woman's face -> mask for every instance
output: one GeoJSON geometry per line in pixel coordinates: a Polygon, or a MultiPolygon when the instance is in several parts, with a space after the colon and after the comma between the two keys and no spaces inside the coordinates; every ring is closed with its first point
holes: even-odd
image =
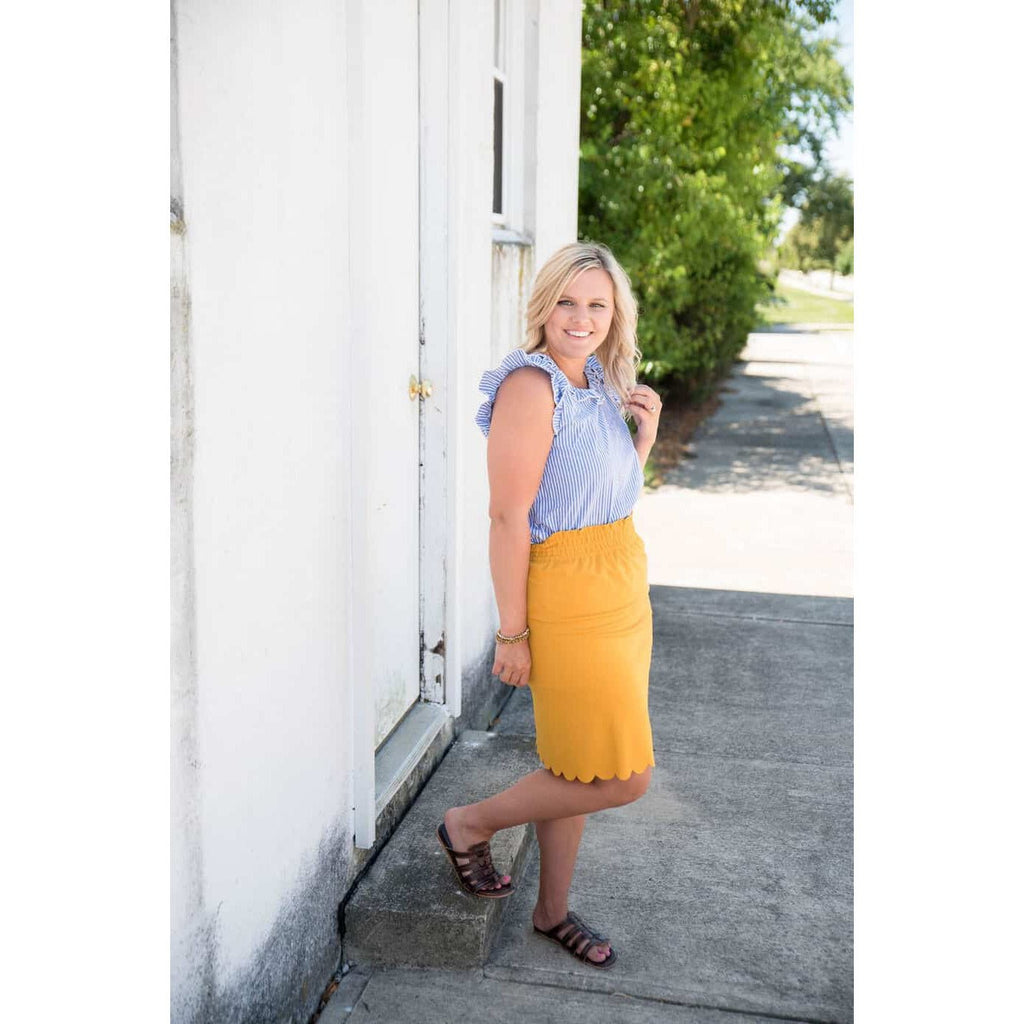
{"type": "Polygon", "coordinates": [[[605,339],[611,326],[614,309],[614,286],[611,276],[603,268],[593,268],[582,272],[565,287],[544,327],[544,338],[548,351],[569,359],[584,359],[596,350],[605,339]]]}

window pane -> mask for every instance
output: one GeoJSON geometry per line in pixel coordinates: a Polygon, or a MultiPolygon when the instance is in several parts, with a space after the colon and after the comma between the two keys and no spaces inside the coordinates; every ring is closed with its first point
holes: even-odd
{"type": "Polygon", "coordinates": [[[494,0],[494,66],[501,69],[502,64],[500,48],[501,34],[501,16],[502,0],[494,0]]]}
{"type": "Polygon", "coordinates": [[[499,214],[503,212],[503,199],[502,192],[503,184],[502,175],[503,153],[503,84],[495,77],[494,82],[494,140],[493,145],[494,159],[492,212],[499,214]]]}

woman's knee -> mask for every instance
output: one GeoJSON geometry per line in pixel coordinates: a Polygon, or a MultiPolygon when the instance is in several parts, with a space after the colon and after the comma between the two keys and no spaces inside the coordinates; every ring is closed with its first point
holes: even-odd
{"type": "Polygon", "coordinates": [[[632,773],[627,779],[614,778],[606,781],[609,786],[609,794],[614,800],[616,807],[631,803],[643,796],[649,787],[652,769],[649,765],[644,771],[632,773]]]}

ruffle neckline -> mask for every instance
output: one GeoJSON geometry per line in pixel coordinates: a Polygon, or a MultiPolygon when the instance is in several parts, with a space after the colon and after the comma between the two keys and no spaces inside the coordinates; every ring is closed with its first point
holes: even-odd
{"type": "Polygon", "coordinates": [[[579,407],[589,404],[601,405],[609,397],[605,386],[603,368],[596,354],[592,353],[588,356],[584,366],[584,372],[588,382],[588,389],[574,386],[563,371],[548,353],[540,351],[527,352],[518,347],[507,354],[495,370],[485,372],[480,383],[480,388],[488,397],[478,410],[475,421],[486,436],[489,432],[492,405],[499,385],[512,370],[525,365],[533,365],[545,370],[552,378],[555,407],[553,422],[554,433],[558,433],[568,408],[571,417],[579,407]]]}
{"type": "MultiPolygon", "coordinates": [[[[588,389],[578,388],[566,379],[566,385],[574,390],[586,393],[590,389],[595,393],[599,400],[603,401],[604,397],[602,393],[604,380],[603,369],[599,360],[594,353],[588,356],[583,369],[588,382],[588,389]]],[[[545,353],[533,353],[545,356],[564,378],[564,374],[553,359],[545,353]]]]}

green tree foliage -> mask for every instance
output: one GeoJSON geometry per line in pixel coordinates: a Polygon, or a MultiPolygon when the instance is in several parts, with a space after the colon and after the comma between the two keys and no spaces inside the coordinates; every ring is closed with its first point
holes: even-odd
{"type": "Polygon", "coordinates": [[[800,206],[800,219],[789,232],[781,248],[780,259],[783,265],[801,269],[824,268],[843,273],[852,272],[853,255],[852,242],[854,230],[854,195],[852,182],[846,175],[832,175],[826,171],[806,186],[800,206]]]}
{"type": "Polygon", "coordinates": [[[837,263],[843,245],[854,236],[854,197],[852,181],[846,176],[825,174],[808,193],[806,201],[802,209],[801,218],[816,226],[818,237],[817,257],[835,274],[837,263]]]}
{"type": "Polygon", "coordinates": [[[640,370],[647,378],[681,386],[683,392],[698,397],[732,364],[757,321],[755,305],[771,289],[757,263],[776,234],[784,207],[805,189],[810,179],[805,164],[781,155],[790,148],[819,159],[826,138],[850,103],[850,82],[835,56],[836,41],[817,37],[814,29],[831,15],[831,1],[803,0],[585,0],[583,27],[579,236],[607,242],[630,271],[641,306],[640,343],[646,359],[640,370]]]}
{"type": "Polygon", "coordinates": [[[843,275],[852,275],[854,272],[854,238],[851,236],[840,248],[835,264],[835,268],[837,272],[843,275]]]}
{"type": "Polygon", "coordinates": [[[816,225],[802,221],[795,223],[786,236],[779,250],[780,266],[796,269],[805,273],[813,269],[818,269],[823,266],[817,254],[819,249],[819,237],[816,225]]]}

